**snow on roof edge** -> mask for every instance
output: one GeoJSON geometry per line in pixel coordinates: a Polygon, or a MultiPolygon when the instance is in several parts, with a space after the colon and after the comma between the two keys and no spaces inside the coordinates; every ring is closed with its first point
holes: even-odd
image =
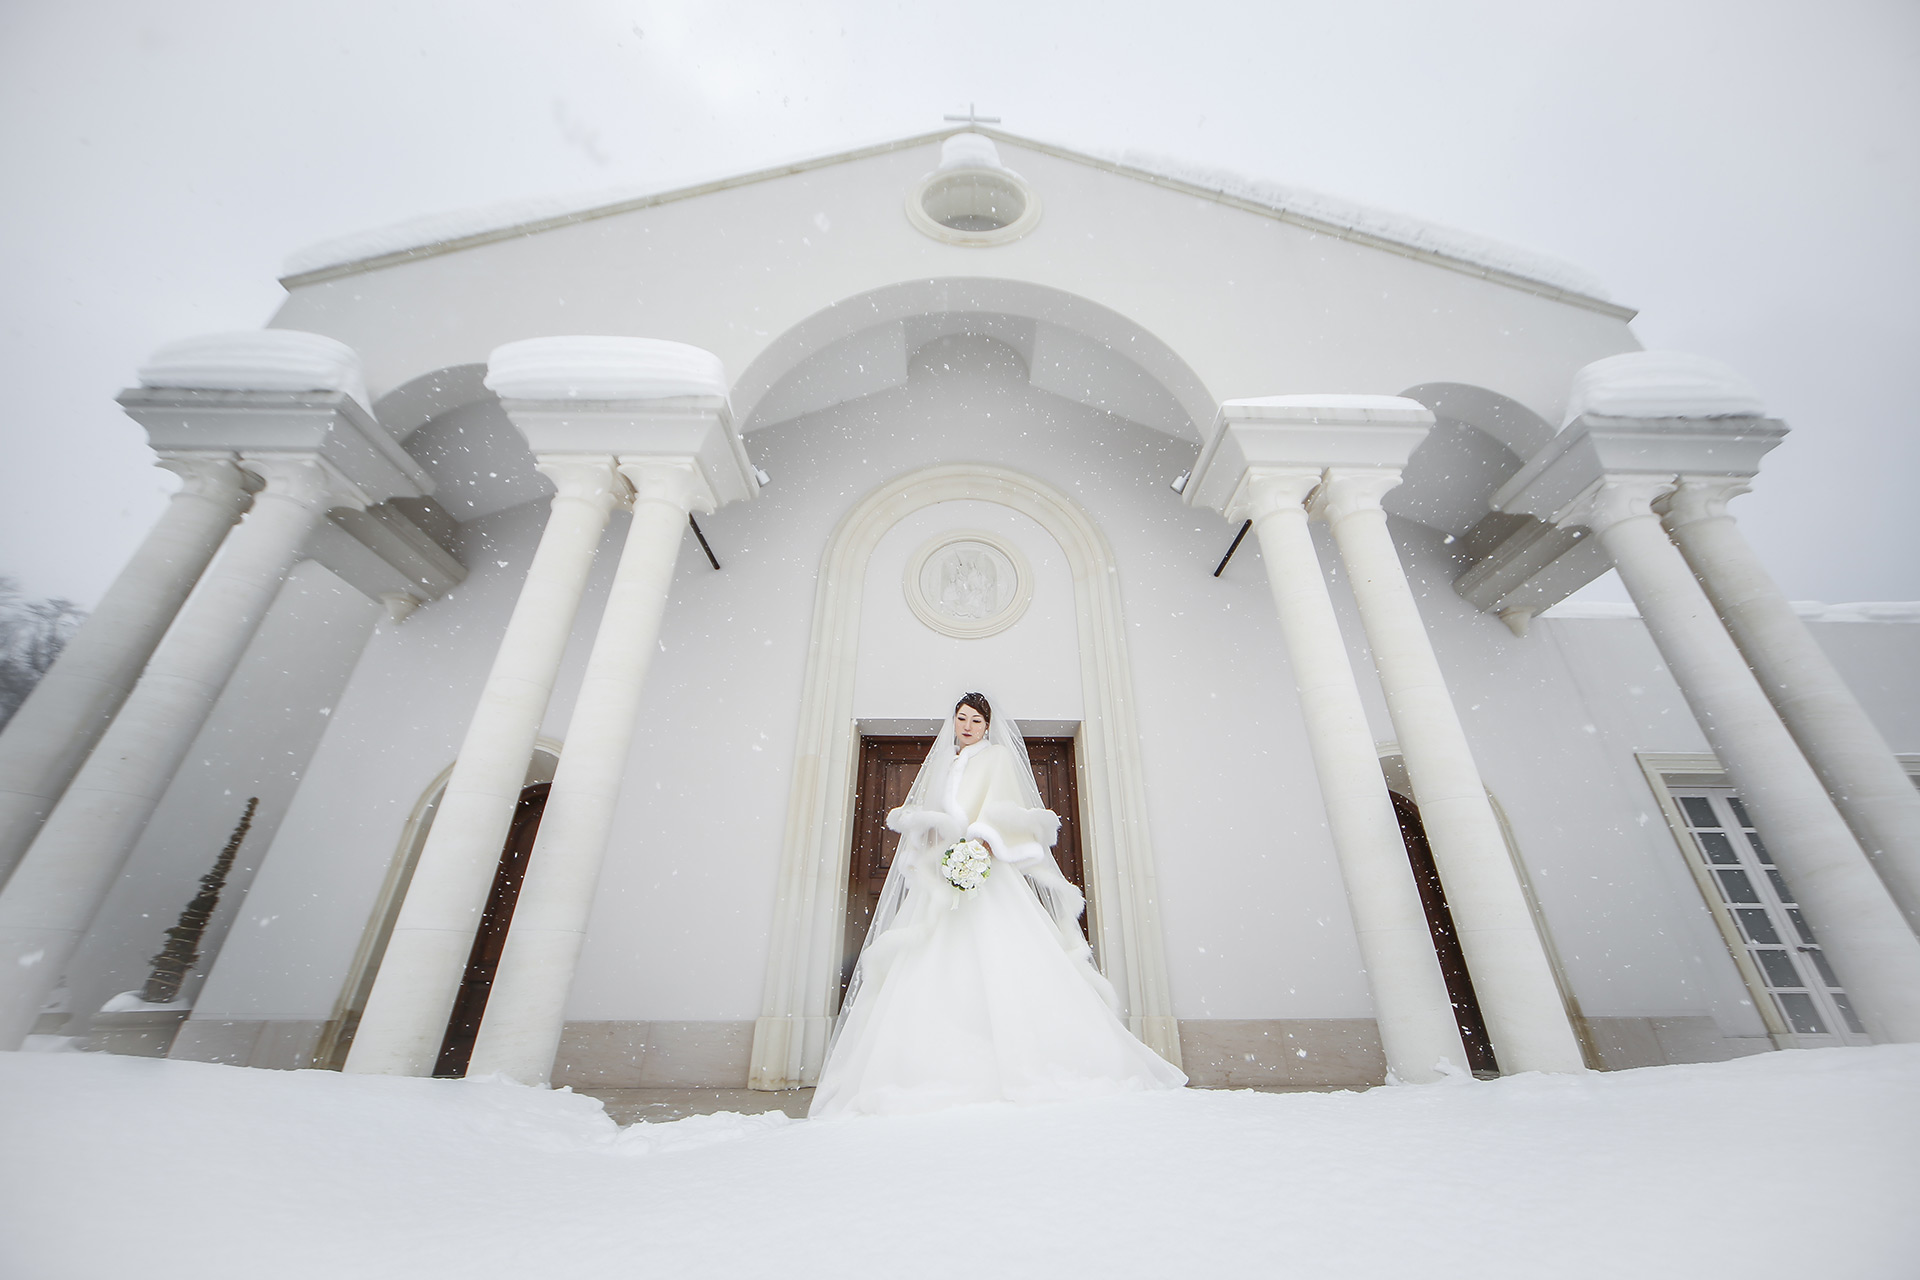
{"type": "MultiPolygon", "coordinates": [[[[1076,150],[980,127],[971,131],[996,139],[1170,181],[1346,231],[1497,272],[1616,307],[1599,279],[1561,258],[1444,225],[1216,167],[1191,164],[1147,151],[1076,150]]],[[[837,151],[796,157],[748,171],[648,185],[515,200],[429,214],[324,240],[291,252],[282,264],[282,282],[480,237],[492,238],[544,229],[542,225],[616,211],[621,206],[666,196],[689,195],[715,185],[732,185],[936,141],[968,129],[950,129],[837,151]]]]}
{"type": "MultiPolygon", "coordinates": [[[[1816,601],[1791,601],[1791,606],[1798,617],[1807,622],[1905,624],[1920,623],[1920,601],[1870,601],[1832,604],[1816,601]]],[[[1636,620],[1640,617],[1638,607],[1631,602],[1563,600],[1540,612],[1537,617],[1543,620],[1636,620]]]]}
{"type": "Polygon", "coordinates": [[[498,236],[544,229],[541,224],[611,212],[632,203],[663,197],[690,195],[711,187],[739,185],[783,174],[937,141],[959,130],[944,130],[928,134],[886,139],[846,149],[789,156],[752,169],[681,177],[652,184],[578,191],[568,195],[530,197],[426,214],[320,241],[290,252],[282,262],[281,281],[482,236],[498,236]]]}
{"type": "Polygon", "coordinates": [[[1600,280],[1583,269],[1552,255],[1394,211],[1361,204],[1306,188],[1250,177],[1227,169],[1188,163],[1153,152],[1127,150],[1107,153],[1089,152],[1094,158],[1354,232],[1481,266],[1602,302],[1614,301],[1600,280]]]}

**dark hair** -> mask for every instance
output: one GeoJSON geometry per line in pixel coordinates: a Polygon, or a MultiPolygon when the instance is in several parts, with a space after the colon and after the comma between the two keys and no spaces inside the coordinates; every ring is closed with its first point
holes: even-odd
{"type": "Polygon", "coordinates": [[[954,715],[963,706],[969,706],[976,710],[990,726],[992,719],[992,712],[990,703],[984,695],[976,692],[970,692],[963,695],[956,703],[954,707],[954,715]]]}

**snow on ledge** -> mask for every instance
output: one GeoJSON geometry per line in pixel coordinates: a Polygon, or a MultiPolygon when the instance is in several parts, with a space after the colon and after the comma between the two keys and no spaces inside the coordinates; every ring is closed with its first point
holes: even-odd
{"type": "Polygon", "coordinates": [[[1858,602],[1829,605],[1819,602],[1797,601],[1792,603],[1795,613],[1805,620],[1829,622],[1858,622],[1913,623],[1920,622],[1920,602],[1858,602]]]}
{"type": "Polygon", "coordinates": [[[1270,409],[1294,412],[1274,416],[1309,416],[1325,413],[1335,416],[1413,415],[1422,421],[1432,420],[1432,412],[1419,401],[1396,396],[1352,394],[1294,394],[1228,400],[1222,404],[1222,410],[1270,409]]]}
{"type": "Polygon", "coordinates": [[[267,329],[203,335],[161,346],[137,372],[142,387],[176,389],[272,391],[344,391],[366,408],[370,406],[358,355],[352,348],[328,336],[296,330],[267,329]]]}
{"type": "MultiPolygon", "coordinates": [[[[1896,602],[1857,602],[1830,605],[1820,601],[1793,601],[1790,606],[1803,621],[1834,623],[1920,623],[1920,601],[1896,602]]],[[[1547,620],[1639,620],[1640,614],[1632,602],[1567,600],[1556,604],[1541,612],[1537,617],[1547,620]]]]}
{"type": "Polygon", "coordinates": [[[142,999],[138,990],[118,993],[101,1006],[100,1013],[163,1012],[189,1012],[193,1006],[193,1001],[189,999],[166,1003],[151,1003],[142,999]]]}
{"type": "Polygon", "coordinates": [[[1637,607],[1630,602],[1598,601],[1574,601],[1568,600],[1554,604],[1536,616],[1541,619],[1554,620],[1638,620],[1640,616],[1637,607]]]}
{"type": "Polygon", "coordinates": [[[558,400],[633,401],[693,395],[726,397],[729,392],[723,365],[718,356],[695,346],[663,340],[615,336],[551,336],[509,343],[495,349],[489,357],[485,386],[504,399],[545,401],[558,400]]]}
{"type": "Polygon", "coordinates": [[[1592,362],[1575,374],[1563,426],[1584,414],[1629,418],[1702,418],[1764,416],[1766,408],[1757,390],[1742,375],[1719,361],[1678,351],[1645,351],[1621,354],[1592,362]]]}

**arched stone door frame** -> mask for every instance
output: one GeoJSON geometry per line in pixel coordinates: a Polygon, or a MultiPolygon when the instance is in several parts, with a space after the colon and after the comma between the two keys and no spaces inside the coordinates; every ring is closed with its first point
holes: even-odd
{"type": "Polygon", "coordinates": [[[870,492],[844,515],[829,540],[817,584],[761,1014],[755,1025],[750,1087],[769,1090],[811,1086],[817,1078],[835,1015],[859,734],[853,711],[858,639],[868,561],[884,534],[908,514],[938,503],[967,500],[999,503],[1040,523],[1062,548],[1073,578],[1084,713],[1077,746],[1091,919],[1103,965],[1124,1003],[1127,1021],[1136,1035],[1177,1066],[1181,1055],[1167,974],[1118,569],[1112,548],[1093,519],[1065,493],[1026,473],[988,464],[946,464],[902,474],[870,492]]]}
{"type": "MultiPolygon", "coordinates": [[[[321,1068],[337,1070],[343,1066],[352,1035],[363,1012],[416,867],[454,766],[450,761],[422,791],[407,819],[331,1014],[312,1058],[321,1068]]],[[[522,785],[553,782],[562,748],[561,741],[542,735],[537,739],[522,785]]]]}

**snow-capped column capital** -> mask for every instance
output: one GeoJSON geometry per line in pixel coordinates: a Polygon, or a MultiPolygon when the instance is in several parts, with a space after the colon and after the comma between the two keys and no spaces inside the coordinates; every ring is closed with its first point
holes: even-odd
{"type": "Polygon", "coordinates": [[[1763,399],[1750,382],[1730,366],[1703,356],[1669,350],[1627,352],[1591,362],[1576,373],[1572,381],[1563,427],[1584,416],[1609,417],[1648,420],[1744,418],[1763,418],[1766,412],[1763,399]]]}
{"type": "Polygon", "coordinates": [[[698,480],[690,506],[703,511],[758,495],[759,482],[732,418],[724,370],[717,356],[700,348],[662,340],[614,336],[569,336],[530,339],[501,346],[491,354],[486,382],[537,455],[588,454],[617,458],[622,466],[653,458],[683,459],[698,480]]]}
{"type": "Polygon", "coordinates": [[[1655,477],[1670,487],[1681,477],[1749,481],[1758,473],[1763,457],[1787,435],[1787,424],[1767,416],[1757,392],[1735,372],[1715,361],[1676,352],[1633,352],[1598,360],[1582,369],[1573,379],[1566,422],[1558,434],[1495,492],[1490,505],[1495,511],[1528,515],[1561,527],[1575,522],[1576,511],[1593,506],[1601,482],[1618,485],[1627,477],[1655,477]]]}
{"type": "Polygon", "coordinates": [[[1431,411],[1418,402],[1398,396],[1317,394],[1230,400],[1221,405],[1211,435],[1181,493],[1190,506],[1209,507],[1231,515],[1254,469],[1308,470],[1317,476],[1331,468],[1399,470],[1436,421],[1431,411]]]}
{"type": "Polygon", "coordinates": [[[139,369],[139,386],[122,392],[116,401],[147,430],[150,446],[164,458],[237,457],[249,471],[274,454],[318,458],[331,475],[345,505],[368,506],[397,497],[420,497],[434,492],[431,478],[372,414],[357,354],[344,344],[323,335],[290,330],[267,330],[204,335],[162,347],[139,369]]]}
{"type": "Polygon", "coordinates": [[[269,329],[207,334],[173,342],[158,348],[137,371],[141,387],[157,389],[252,391],[340,391],[371,410],[358,353],[342,342],[315,332],[269,329]]]}

